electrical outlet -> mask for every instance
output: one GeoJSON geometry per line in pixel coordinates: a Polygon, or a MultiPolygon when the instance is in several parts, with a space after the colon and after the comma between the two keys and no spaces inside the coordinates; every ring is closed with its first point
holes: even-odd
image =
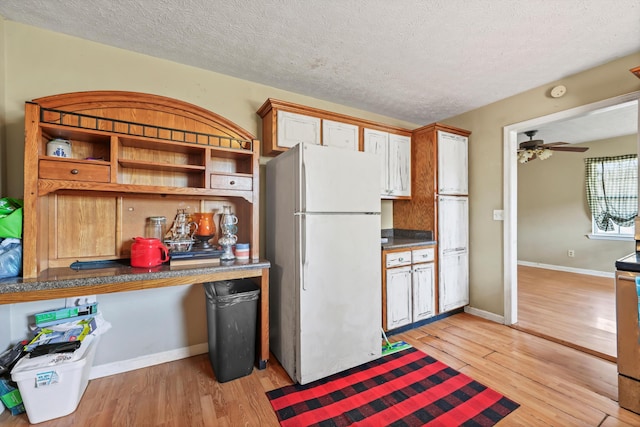
{"type": "Polygon", "coordinates": [[[575,251],[570,249],[570,250],[567,251],[568,258],[569,257],[575,257],[575,251]]]}
{"type": "Polygon", "coordinates": [[[493,213],[493,220],[497,221],[501,221],[504,220],[504,211],[502,210],[494,210],[493,213]]]}

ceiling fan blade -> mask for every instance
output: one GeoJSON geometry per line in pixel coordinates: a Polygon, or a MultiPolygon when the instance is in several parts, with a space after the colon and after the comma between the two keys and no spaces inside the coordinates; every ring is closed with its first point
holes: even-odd
{"type": "Polygon", "coordinates": [[[543,147],[547,148],[556,146],[561,145],[565,145],[570,143],[564,142],[552,142],[554,143],[542,144],[542,148],[543,147]]]}
{"type": "Polygon", "coordinates": [[[547,148],[554,151],[558,151],[577,152],[584,152],[588,150],[590,148],[586,147],[573,147],[569,146],[571,147],[549,147],[547,148]]]}

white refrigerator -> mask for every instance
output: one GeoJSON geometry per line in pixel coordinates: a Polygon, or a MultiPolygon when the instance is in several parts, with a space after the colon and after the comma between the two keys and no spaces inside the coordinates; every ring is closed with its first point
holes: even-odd
{"type": "Polygon", "coordinates": [[[381,172],[378,156],[367,153],[311,144],[301,143],[266,163],[266,257],[271,262],[270,277],[270,349],[294,382],[305,384],[375,359],[381,356],[381,269],[379,176],[381,172]]]}

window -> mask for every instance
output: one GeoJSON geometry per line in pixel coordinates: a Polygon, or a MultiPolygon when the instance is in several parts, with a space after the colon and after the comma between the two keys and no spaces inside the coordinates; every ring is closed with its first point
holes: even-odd
{"type": "Polygon", "coordinates": [[[590,158],[585,158],[586,168],[586,186],[587,200],[592,216],[592,236],[609,237],[628,237],[634,235],[634,220],[638,212],[638,193],[637,189],[638,175],[637,154],[610,157],[590,158]]]}

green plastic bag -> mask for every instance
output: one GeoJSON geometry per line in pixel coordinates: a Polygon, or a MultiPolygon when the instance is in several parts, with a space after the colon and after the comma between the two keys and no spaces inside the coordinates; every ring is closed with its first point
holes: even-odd
{"type": "Polygon", "coordinates": [[[0,198],[0,238],[16,238],[20,239],[22,237],[23,201],[19,199],[7,198],[0,198]]]}

